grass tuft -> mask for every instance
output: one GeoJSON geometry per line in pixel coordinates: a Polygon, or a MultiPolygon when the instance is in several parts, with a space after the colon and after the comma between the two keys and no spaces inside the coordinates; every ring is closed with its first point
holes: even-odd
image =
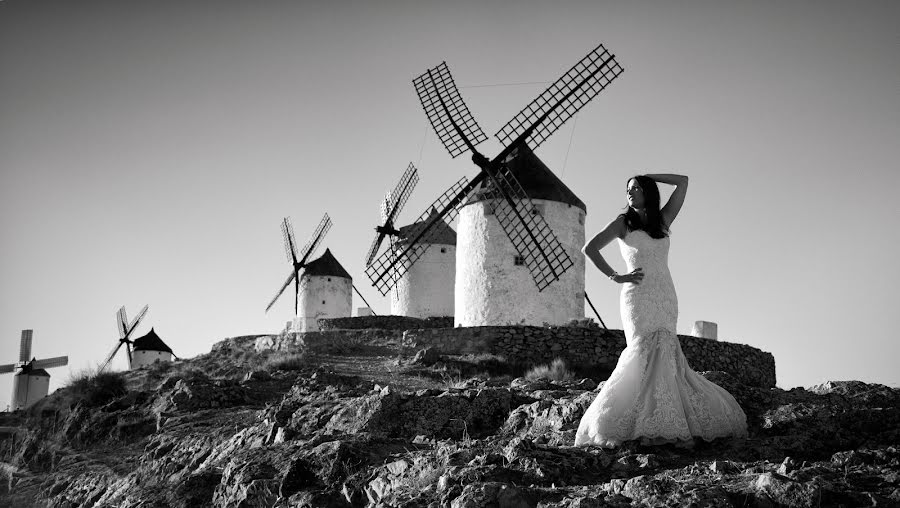
{"type": "Polygon", "coordinates": [[[265,370],[272,371],[300,371],[310,366],[310,362],[308,355],[300,353],[290,354],[291,355],[277,357],[269,359],[265,366],[265,370]]]}
{"type": "Polygon", "coordinates": [[[545,379],[553,381],[571,381],[575,378],[574,374],[567,367],[564,361],[560,358],[556,358],[549,366],[545,365],[536,366],[525,373],[525,378],[530,380],[545,379]]]}

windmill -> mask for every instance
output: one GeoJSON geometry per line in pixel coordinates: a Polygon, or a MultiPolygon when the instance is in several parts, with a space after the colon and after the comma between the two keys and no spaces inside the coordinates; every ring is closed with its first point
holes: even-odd
{"type": "Polygon", "coordinates": [[[447,223],[454,221],[455,213],[452,209],[439,221],[429,222],[465,185],[467,181],[465,177],[456,182],[426,209],[416,221],[405,227],[397,228],[396,221],[418,180],[417,170],[411,162],[394,189],[385,196],[381,203],[381,224],[375,228],[376,235],[366,256],[366,272],[375,287],[384,295],[394,287],[391,304],[392,314],[422,317],[453,315],[453,279],[455,271],[455,254],[456,234],[447,223]],[[400,254],[409,239],[416,236],[429,224],[429,228],[400,260],[400,254]],[[379,263],[372,264],[385,237],[390,239],[389,249],[379,259],[379,263]],[[387,277],[378,279],[379,273],[386,263],[392,264],[387,277]],[[415,266],[420,260],[427,261],[428,269],[416,270],[415,266]]]}
{"type": "Polygon", "coordinates": [[[124,305],[117,311],[117,326],[119,333],[118,343],[114,347],[98,370],[98,373],[103,372],[109,365],[121,347],[124,345],[130,370],[132,367],[132,351],[134,344],[131,336],[148,311],[149,305],[145,305],[137,315],[129,322],[124,305]]]}
{"type": "Polygon", "coordinates": [[[305,267],[310,257],[320,244],[332,225],[331,219],[326,213],[306,244],[298,254],[293,229],[290,218],[285,217],[281,226],[286,254],[292,265],[291,272],[281,288],[265,309],[267,313],[270,309],[291,283],[295,283],[295,313],[297,308],[300,290],[300,270],[305,267]]]}
{"type": "Polygon", "coordinates": [[[68,362],[68,356],[63,356],[39,360],[31,357],[32,349],[33,329],[22,330],[20,345],[19,362],[0,366],[0,374],[12,373],[18,370],[14,378],[12,398],[12,406],[14,410],[27,408],[48,394],[50,374],[44,369],[65,366],[68,362]]]}
{"type": "Polygon", "coordinates": [[[300,308],[306,306],[300,301],[305,281],[301,281],[300,271],[306,269],[315,263],[319,268],[315,271],[324,270],[321,274],[328,274],[332,272],[341,276],[345,275],[350,282],[350,286],[365,303],[369,305],[363,296],[353,284],[349,276],[329,251],[319,259],[311,260],[312,256],[333,224],[327,213],[326,213],[304,247],[298,253],[292,224],[289,217],[284,218],[281,226],[286,254],[289,261],[292,265],[292,269],[287,279],[276,295],[270,302],[266,308],[267,313],[290,284],[294,281],[295,289],[295,314],[300,313],[300,308]]]}
{"type": "MultiPolygon", "coordinates": [[[[556,281],[573,265],[573,261],[523,187],[512,169],[517,158],[535,158],[533,151],[621,73],[623,69],[603,46],[599,45],[521,111],[497,132],[496,136],[505,147],[491,160],[477,151],[476,146],[487,139],[462,99],[445,62],[415,78],[413,83],[429,121],[443,144],[453,158],[467,151],[472,151],[472,160],[481,169],[408,243],[399,256],[378,258],[374,264],[379,268],[373,282],[378,283],[406,267],[401,261],[437,221],[471,197],[489,203],[489,211],[516,253],[516,264],[526,266],[539,294],[556,281]]],[[[456,296],[460,299],[459,272],[458,266],[456,296]]],[[[463,228],[461,223],[458,232],[463,237],[463,228]]],[[[457,318],[460,310],[457,304],[457,318]]]]}

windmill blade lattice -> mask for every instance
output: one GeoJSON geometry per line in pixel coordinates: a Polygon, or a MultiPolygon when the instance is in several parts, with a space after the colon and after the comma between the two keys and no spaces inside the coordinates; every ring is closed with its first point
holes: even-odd
{"type": "Polygon", "coordinates": [[[326,213],[315,230],[307,243],[301,251],[300,260],[301,265],[304,265],[308,259],[315,251],[321,243],[324,237],[330,229],[333,223],[327,213],[326,213]]]}
{"type": "Polygon", "coordinates": [[[28,362],[31,357],[33,334],[33,330],[27,329],[29,330],[22,330],[20,344],[20,351],[19,358],[20,362],[28,362]]]}
{"type": "Polygon", "coordinates": [[[297,252],[294,239],[295,238],[292,224],[289,217],[285,217],[282,222],[281,227],[285,250],[288,261],[293,264],[298,262],[297,256],[297,252]]]}
{"type": "Polygon", "coordinates": [[[392,238],[390,250],[386,251],[371,264],[366,270],[366,274],[381,294],[385,295],[425,252],[427,248],[427,244],[439,234],[439,230],[434,227],[440,220],[446,224],[453,223],[458,213],[458,206],[447,207],[454,201],[460,202],[470,191],[467,178],[463,177],[449,188],[426,209],[404,234],[406,241],[402,240],[396,241],[392,238]],[[439,211],[448,210],[442,215],[439,211]],[[411,246],[408,242],[414,242],[411,246]]]}
{"type": "MultiPolygon", "coordinates": [[[[384,238],[385,234],[380,232],[377,232],[366,254],[365,263],[366,266],[370,265],[377,253],[384,238]]],[[[389,191],[385,196],[380,205],[380,213],[382,221],[382,224],[386,224],[388,220],[389,212],[388,214],[389,201],[391,197],[391,193],[389,191]]]]}
{"type": "Polygon", "coordinates": [[[130,336],[140,323],[146,314],[149,308],[149,305],[145,305],[142,309],[132,321],[128,328],[126,335],[130,336]]]}
{"type": "Polygon", "coordinates": [[[510,144],[531,128],[532,129],[524,141],[534,150],[617,77],[622,73],[623,69],[609,52],[601,44],[563,75],[498,131],[495,135],[504,145],[510,144]]]}
{"type": "Polygon", "coordinates": [[[419,180],[417,169],[411,162],[401,178],[395,189],[391,192],[386,212],[386,217],[383,218],[385,222],[392,221],[397,217],[404,207],[419,180]]]}
{"type": "Polygon", "coordinates": [[[99,369],[98,368],[98,373],[103,372],[115,356],[120,348],[124,342],[118,342],[113,348],[112,350],[101,365],[99,369]]]}
{"type": "MultiPolygon", "coordinates": [[[[402,210],[419,180],[418,173],[414,165],[410,163],[400,180],[393,190],[387,194],[381,205],[380,209],[383,228],[393,228],[394,221],[402,210]]],[[[375,257],[387,233],[383,231],[378,231],[371,245],[366,258],[366,266],[370,265],[372,261],[375,257]]]]}
{"type": "Polygon", "coordinates": [[[453,159],[470,148],[468,142],[475,146],[488,139],[477,123],[460,95],[445,61],[436,67],[427,71],[413,80],[416,91],[427,116],[436,134],[450,154],[453,159]],[[454,126],[454,121],[465,136],[460,135],[454,126]]]}
{"type": "Polygon", "coordinates": [[[292,271],[288,277],[281,288],[279,290],[267,306],[266,311],[267,313],[270,309],[285,290],[294,280],[297,275],[296,271],[292,271]]]}
{"type": "Polygon", "coordinates": [[[120,339],[126,338],[128,334],[128,324],[126,310],[123,305],[117,312],[117,323],[120,339]]]}
{"type": "Polygon", "coordinates": [[[490,183],[482,187],[480,196],[493,201],[494,214],[518,254],[524,258],[524,263],[528,268],[540,292],[560,277],[566,270],[573,266],[573,262],[551,229],[525,192],[521,185],[506,165],[502,165],[499,170],[490,172],[490,183]]]}
{"type": "Polygon", "coordinates": [[[14,364],[7,364],[3,365],[0,365],[0,374],[6,373],[10,373],[14,372],[16,365],[14,364]]]}
{"type": "Polygon", "coordinates": [[[64,366],[68,364],[68,356],[61,356],[47,359],[37,360],[32,363],[32,368],[37,369],[43,369],[64,366]]]}
{"type": "Polygon", "coordinates": [[[389,217],[389,213],[390,203],[392,196],[392,192],[388,191],[390,192],[386,193],[381,203],[379,208],[381,220],[383,224],[387,222],[389,217]]]}

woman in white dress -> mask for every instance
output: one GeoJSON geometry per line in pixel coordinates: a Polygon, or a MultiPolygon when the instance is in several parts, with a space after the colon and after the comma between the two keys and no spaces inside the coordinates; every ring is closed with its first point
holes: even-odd
{"type": "Polygon", "coordinates": [[[611,448],[630,440],[640,440],[646,444],[671,443],[691,445],[695,436],[708,440],[729,436],[747,436],[746,416],[731,394],[692,370],[684,357],[676,332],[678,310],[676,293],[667,264],[669,245],[669,228],[683,205],[688,185],[688,177],[680,175],[655,174],[634,177],[627,182],[627,209],[587,243],[582,252],[612,281],[623,286],[620,298],[621,316],[627,343],[614,370],[581,420],[575,439],[575,445],[592,444],[611,448]],[[619,275],[614,271],[598,251],[617,238],[629,273],[619,275]],[[667,203],[660,210],[660,196],[656,181],[677,186],[667,203]]]}

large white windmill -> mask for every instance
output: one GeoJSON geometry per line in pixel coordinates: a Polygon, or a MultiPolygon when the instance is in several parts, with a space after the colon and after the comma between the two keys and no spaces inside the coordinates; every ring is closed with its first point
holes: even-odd
{"type": "Polygon", "coordinates": [[[623,72],[613,55],[600,44],[548,88],[495,134],[505,148],[491,160],[479,152],[475,146],[487,139],[460,95],[446,62],[428,70],[413,80],[419,99],[434,130],[452,158],[469,151],[480,172],[409,243],[414,246],[439,218],[458,207],[454,317],[456,326],[476,326],[514,324],[561,324],[584,317],[584,259],[579,251],[584,241],[584,217],[587,207],[531,152],[623,72]]]}
{"type": "Polygon", "coordinates": [[[18,370],[14,376],[12,400],[12,410],[25,409],[44,397],[48,394],[50,374],[44,369],[68,365],[68,356],[63,356],[39,360],[31,358],[33,330],[22,330],[20,345],[19,362],[0,366],[0,374],[12,373],[18,370]]]}
{"type": "Polygon", "coordinates": [[[132,351],[134,344],[130,337],[148,311],[149,305],[145,305],[135,318],[129,322],[124,305],[117,311],[117,325],[119,333],[119,338],[117,343],[113,349],[99,369],[98,373],[102,372],[106,369],[121,347],[125,344],[129,369],[133,368],[132,359],[132,351]]]}

